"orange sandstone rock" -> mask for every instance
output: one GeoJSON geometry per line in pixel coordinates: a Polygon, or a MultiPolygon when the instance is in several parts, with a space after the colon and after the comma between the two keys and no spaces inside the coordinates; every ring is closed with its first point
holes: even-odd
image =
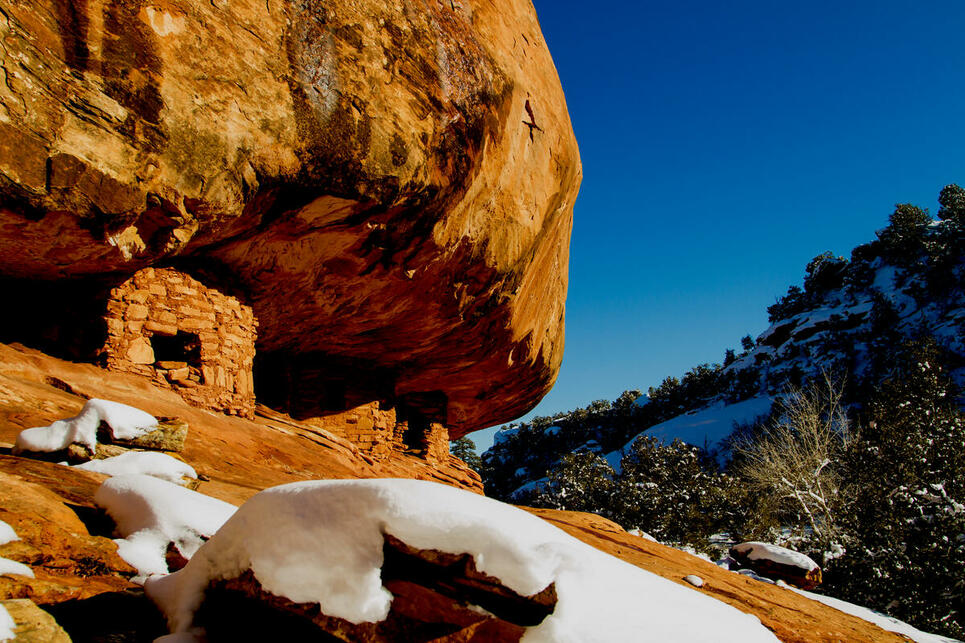
{"type": "MultiPolygon", "coordinates": [[[[518,416],[537,402],[554,381],[562,357],[564,304],[572,207],[581,177],[580,159],[559,82],[530,1],[520,0],[440,2],[436,0],[289,0],[206,2],[200,0],[64,2],[0,0],[0,63],[6,74],[0,89],[0,277],[24,280],[91,277],[103,288],[114,287],[138,270],[162,261],[234,291],[259,319],[259,351],[304,365],[337,363],[372,372],[396,399],[439,392],[446,400],[446,422],[453,436],[518,416]]],[[[150,289],[133,293],[123,321],[130,333],[148,323],[163,328],[143,310],[150,289]]],[[[125,355],[133,364],[148,365],[153,353],[143,341],[130,344],[125,355]]],[[[42,318],[62,311],[53,300],[42,318]]]]}
{"type": "Polygon", "coordinates": [[[0,518],[14,529],[20,539],[0,546],[0,555],[28,565],[34,570],[35,578],[11,575],[0,577],[0,599],[29,598],[35,602],[45,604],[81,599],[105,592],[118,591],[134,587],[128,580],[136,571],[118,557],[116,544],[109,538],[110,532],[91,535],[81,516],[96,516],[92,496],[104,477],[81,471],[72,471],[60,465],[0,455],[0,518]]]}
{"type": "Polygon", "coordinates": [[[572,535],[601,550],[680,584],[686,584],[684,577],[693,573],[705,581],[699,589],[687,586],[727,603],[740,610],[754,615],[784,643],[877,643],[905,641],[904,637],[884,630],[866,621],[839,611],[807,598],[788,589],[761,582],[722,568],[690,554],[629,534],[613,521],[588,513],[543,509],[525,508],[572,535]]]}

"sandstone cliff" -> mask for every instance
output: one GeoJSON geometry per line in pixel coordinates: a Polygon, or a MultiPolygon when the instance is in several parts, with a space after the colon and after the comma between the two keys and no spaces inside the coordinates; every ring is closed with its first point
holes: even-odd
{"type": "Polygon", "coordinates": [[[0,277],[26,291],[49,279],[53,295],[38,320],[57,318],[63,296],[111,287],[147,265],[172,265],[232,293],[251,305],[260,323],[258,346],[267,382],[274,372],[321,368],[348,373],[346,380],[373,378],[396,397],[443,394],[452,436],[515,417],[535,404],[552,384],[561,361],[569,234],[581,167],[561,88],[531,3],[520,0],[409,0],[393,3],[378,0],[158,1],[1,1],[0,19],[0,277]]]}

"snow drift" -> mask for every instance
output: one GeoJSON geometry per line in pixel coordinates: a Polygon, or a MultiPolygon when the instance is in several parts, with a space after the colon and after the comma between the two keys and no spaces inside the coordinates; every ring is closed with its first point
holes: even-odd
{"type": "Polygon", "coordinates": [[[94,497],[95,502],[106,510],[115,522],[122,538],[116,540],[120,557],[137,569],[140,581],[153,574],[167,574],[168,570],[165,554],[169,545],[173,544],[185,558],[191,558],[208,537],[215,533],[236,510],[235,506],[152,476],[139,474],[126,474],[110,478],[101,485],[94,497]]]}

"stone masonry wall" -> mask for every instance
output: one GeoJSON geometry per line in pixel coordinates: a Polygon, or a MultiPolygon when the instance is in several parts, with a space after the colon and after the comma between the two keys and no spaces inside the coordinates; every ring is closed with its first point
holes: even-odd
{"type": "Polygon", "coordinates": [[[374,401],[346,410],[302,420],[336,435],[348,439],[362,451],[377,459],[388,456],[391,451],[401,449],[402,441],[395,438],[396,413],[393,407],[383,409],[381,402],[374,401]]]}
{"type": "Polygon", "coordinates": [[[257,322],[250,307],[199,282],[190,276],[171,269],[146,268],[136,273],[127,281],[111,291],[106,316],[108,339],[105,347],[108,369],[144,375],[161,385],[175,390],[191,405],[253,418],[255,401],[252,377],[257,322]]]}
{"type": "Polygon", "coordinates": [[[325,355],[302,356],[296,360],[285,354],[262,353],[259,357],[259,400],[274,409],[289,413],[292,417],[350,441],[361,451],[373,458],[380,459],[395,453],[405,452],[432,462],[448,462],[449,444],[446,422],[448,400],[442,392],[412,393],[400,397],[395,394],[393,373],[374,368],[368,363],[325,355]]]}
{"type": "Polygon", "coordinates": [[[319,417],[306,418],[304,421],[350,441],[362,451],[374,458],[379,459],[389,456],[391,452],[411,452],[431,462],[446,462],[449,457],[448,430],[440,423],[430,423],[427,429],[417,431],[418,435],[413,436],[408,423],[399,419],[395,409],[378,401],[372,401],[353,408],[319,417]]]}

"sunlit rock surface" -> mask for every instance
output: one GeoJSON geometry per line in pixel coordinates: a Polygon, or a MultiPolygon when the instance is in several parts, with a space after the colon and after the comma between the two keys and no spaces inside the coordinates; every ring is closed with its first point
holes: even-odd
{"type": "Polygon", "coordinates": [[[220,1],[0,2],[0,276],[27,280],[90,276],[118,280],[145,266],[165,261],[233,291],[252,305],[260,321],[258,351],[354,365],[379,373],[396,397],[440,391],[448,400],[446,420],[453,436],[513,417],[530,408],[549,389],[561,361],[571,211],[581,177],[579,156],[558,78],[530,2],[519,0],[220,1]]]}

